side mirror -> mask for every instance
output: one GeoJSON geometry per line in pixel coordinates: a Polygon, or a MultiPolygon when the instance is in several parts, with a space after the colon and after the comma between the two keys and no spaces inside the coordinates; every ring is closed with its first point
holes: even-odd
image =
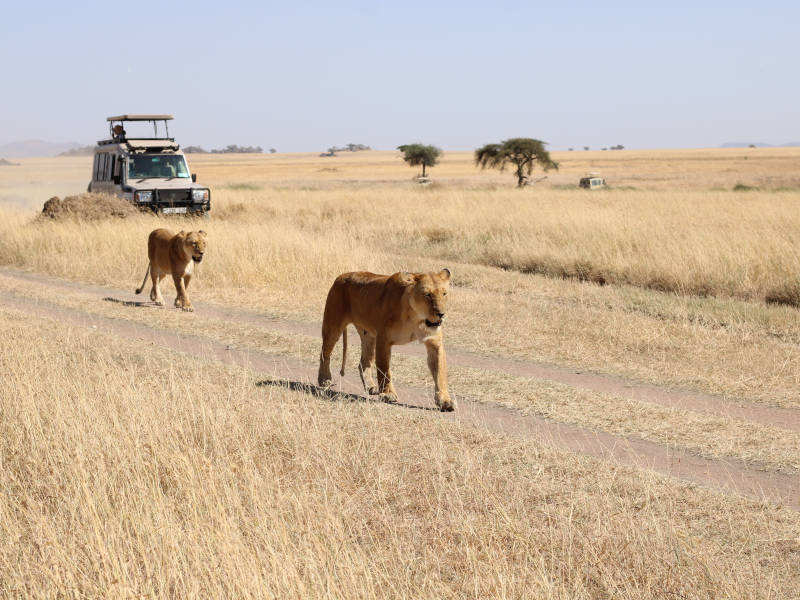
{"type": "Polygon", "coordinates": [[[192,182],[196,182],[197,178],[197,177],[196,173],[192,173],[191,177],[192,181],[192,182]]]}

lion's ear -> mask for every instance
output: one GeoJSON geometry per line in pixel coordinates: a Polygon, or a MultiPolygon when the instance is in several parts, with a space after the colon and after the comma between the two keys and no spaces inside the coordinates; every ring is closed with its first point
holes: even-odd
{"type": "Polygon", "coordinates": [[[449,269],[448,268],[444,268],[438,273],[439,277],[443,279],[448,280],[451,278],[451,273],[449,269]]]}
{"type": "Polygon", "coordinates": [[[204,237],[208,235],[207,234],[205,231],[201,230],[199,230],[198,233],[203,235],[204,237]]]}
{"type": "Polygon", "coordinates": [[[415,281],[415,276],[411,273],[406,271],[398,272],[398,280],[401,284],[406,285],[412,285],[415,281]]]}

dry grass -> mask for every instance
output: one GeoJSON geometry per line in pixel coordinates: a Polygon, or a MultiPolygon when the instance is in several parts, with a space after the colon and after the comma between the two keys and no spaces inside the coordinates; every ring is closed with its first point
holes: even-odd
{"type": "Polygon", "coordinates": [[[15,352],[0,355],[4,392],[0,398],[0,574],[0,596],[126,597],[527,598],[790,598],[797,595],[800,524],[798,513],[720,496],[673,481],[443,422],[438,416],[367,403],[331,403],[279,388],[257,388],[252,374],[89,333],[0,310],[0,326],[15,352]]]}
{"type": "MultiPolygon", "coordinates": [[[[3,349],[0,361],[0,597],[573,598],[799,598],[800,515],[788,510],[718,495],[676,481],[446,422],[438,416],[379,404],[330,402],[277,386],[256,386],[254,373],[0,310],[3,349]]],[[[354,268],[385,272],[452,267],[455,281],[447,344],[476,352],[554,362],[791,407],[800,405],[800,320],[787,303],[797,280],[799,208],[787,188],[798,189],[794,148],[721,151],[562,153],[562,169],[534,189],[515,191],[508,175],[476,172],[467,153],[450,153],[432,173],[438,186],[420,190],[396,153],[362,153],[329,159],[309,156],[192,156],[189,161],[213,190],[213,217],[199,225],[210,233],[209,252],[192,284],[192,297],[317,322],[334,275],[354,268]],[[566,188],[587,170],[600,171],[617,188],[596,195],[566,188]],[[732,191],[737,182],[759,190],[732,191]]],[[[121,221],[31,223],[44,198],[84,190],[89,159],[22,160],[0,184],[0,198],[27,208],[0,213],[0,263],[132,291],[144,274],[147,235],[154,227],[196,228],[192,221],[139,216],[121,221]]],[[[798,436],[774,428],[677,411],[451,365],[451,387],[565,422],[641,436],[710,456],[733,456],[774,468],[796,468],[798,436]]],[[[95,313],[113,315],[312,360],[318,341],[168,311],[131,311],[66,292],[51,301],[95,313]]],[[[428,383],[422,359],[397,357],[397,376],[409,384],[428,383]]],[[[47,295],[17,282],[16,292],[34,298],[47,295]]]]}

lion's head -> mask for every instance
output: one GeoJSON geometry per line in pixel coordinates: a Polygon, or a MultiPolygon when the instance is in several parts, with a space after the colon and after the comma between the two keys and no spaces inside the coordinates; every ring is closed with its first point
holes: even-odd
{"type": "Polygon", "coordinates": [[[184,236],[183,243],[186,254],[189,255],[194,262],[198,263],[202,261],[207,245],[206,239],[207,235],[205,231],[200,230],[190,232],[184,236]]]}
{"type": "Polygon", "coordinates": [[[437,273],[425,273],[415,275],[410,298],[411,307],[424,322],[427,327],[434,329],[439,327],[446,315],[447,297],[451,275],[450,270],[446,268],[437,273]]]}

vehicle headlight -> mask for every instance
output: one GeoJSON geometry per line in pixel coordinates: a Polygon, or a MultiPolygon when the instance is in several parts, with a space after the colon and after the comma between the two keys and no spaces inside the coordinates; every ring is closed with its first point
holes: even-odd
{"type": "Polygon", "coordinates": [[[205,189],[192,189],[192,199],[194,203],[203,203],[208,201],[209,197],[209,190],[205,189]]]}
{"type": "Polygon", "coordinates": [[[141,203],[152,202],[153,196],[153,191],[138,191],[134,193],[134,200],[141,203]]]}

